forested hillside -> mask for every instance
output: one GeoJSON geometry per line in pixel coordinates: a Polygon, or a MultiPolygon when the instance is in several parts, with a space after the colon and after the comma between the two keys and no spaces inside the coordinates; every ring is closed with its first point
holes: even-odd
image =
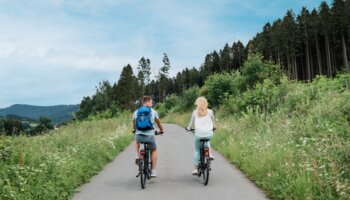
{"type": "Polygon", "coordinates": [[[139,100],[144,94],[150,95],[158,102],[162,102],[172,94],[179,95],[193,86],[201,87],[211,74],[227,72],[233,72],[241,68],[243,64],[247,59],[249,54],[261,54],[265,60],[269,60],[278,65],[281,71],[285,73],[289,79],[305,81],[311,81],[318,75],[324,75],[331,77],[342,71],[349,71],[350,39],[350,1],[334,0],[330,6],[325,1],[312,11],[304,8],[296,14],[292,10],[288,10],[282,18],[265,24],[260,32],[245,45],[240,41],[236,41],[231,44],[226,43],[222,49],[216,50],[204,56],[203,64],[196,68],[186,68],[173,77],[168,76],[171,67],[170,58],[164,52],[163,61],[163,66],[159,67],[157,74],[151,74],[151,60],[143,57],[139,60],[137,71],[133,72],[133,67],[128,64],[124,67],[118,81],[112,84],[107,81],[101,82],[97,88],[96,94],[90,97],[84,97],[80,105],[80,111],[77,115],[78,119],[83,119],[94,114],[103,113],[107,116],[113,116],[121,109],[132,109],[136,107],[139,100]]]}

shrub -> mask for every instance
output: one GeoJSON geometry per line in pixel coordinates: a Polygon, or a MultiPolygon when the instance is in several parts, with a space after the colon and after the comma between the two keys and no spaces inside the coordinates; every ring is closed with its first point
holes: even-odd
{"type": "Polygon", "coordinates": [[[181,97],[181,101],[179,102],[181,111],[185,111],[193,108],[194,106],[195,101],[199,96],[199,87],[197,86],[193,87],[192,87],[184,91],[182,96],[181,97]]]}
{"type": "Polygon", "coordinates": [[[225,74],[215,74],[209,77],[208,78],[205,82],[205,87],[201,92],[201,94],[206,96],[207,98],[212,107],[219,106],[225,98],[226,97],[231,94],[236,93],[237,89],[234,85],[235,81],[234,82],[234,77],[233,75],[228,73],[223,73],[225,74]]]}
{"type": "Polygon", "coordinates": [[[263,59],[262,55],[258,54],[254,54],[256,55],[250,55],[248,59],[244,64],[241,70],[241,74],[243,78],[243,86],[247,89],[254,87],[256,83],[262,82],[263,80],[268,78],[275,84],[279,84],[280,82],[280,78],[283,77],[283,72],[279,69],[282,68],[278,65],[272,63],[272,61],[268,61],[264,62],[263,59]]]}

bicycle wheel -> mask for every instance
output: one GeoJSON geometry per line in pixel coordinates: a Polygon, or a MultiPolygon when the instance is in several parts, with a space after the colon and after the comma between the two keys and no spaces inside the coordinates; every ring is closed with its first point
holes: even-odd
{"type": "Polygon", "coordinates": [[[203,167],[204,165],[203,174],[203,184],[206,185],[208,184],[210,172],[210,161],[209,157],[205,156],[204,159],[204,163],[203,167]]]}
{"type": "Polygon", "coordinates": [[[146,164],[145,168],[147,172],[146,175],[147,173],[147,178],[150,179],[151,179],[152,165],[151,154],[149,150],[148,154],[148,158],[147,165],[146,164]]]}
{"type": "Polygon", "coordinates": [[[147,176],[146,178],[147,175],[145,173],[145,164],[143,160],[140,160],[139,168],[140,172],[140,176],[141,188],[144,189],[146,184],[146,180],[147,176]]]}

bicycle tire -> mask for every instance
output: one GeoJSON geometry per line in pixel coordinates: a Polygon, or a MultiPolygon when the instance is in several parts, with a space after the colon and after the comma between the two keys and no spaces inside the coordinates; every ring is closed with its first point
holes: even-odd
{"type": "Polygon", "coordinates": [[[140,172],[140,176],[141,188],[144,189],[146,184],[146,177],[147,179],[144,168],[145,165],[143,160],[140,160],[140,165],[139,163],[140,167],[139,165],[140,172]]]}
{"type": "Polygon", "coordinates": [[[210,169],[210,158],[206,156],[205,155],[204,161],[205,159],[205,165],[204,163],[205,169],[203,169],[203,184],[206,185],[207,185],[209,181],[210,169]]]}
{"type": "Polygon", "coordinates": [[[149,152],[149,158],[147,158],[148,160],[146,165],[145,166],[145,173],[148,180],[151,179],[151,167],[152,163],[150,159],[151,156],[149,152]]]}

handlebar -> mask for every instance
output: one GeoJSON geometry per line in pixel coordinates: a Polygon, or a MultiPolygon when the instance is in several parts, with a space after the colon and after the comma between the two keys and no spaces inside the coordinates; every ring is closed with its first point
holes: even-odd
{"type": "MultiPolygon", "coordinates": [[[[187,127],[185,127],[185,130],[188,131],[194,131],[196,129],[190,128],[192,129],[187,129],[187,127]]],[[[216,129],[217,128],[213,127],[213,131],[216,131],[216,129]]]]}
{"type": "Polygon", "coordinates": [[[165,133],[162,131],[158,131],[160,132],[156,131],[155,130],[155,135],[163,135],[165,133]]]}
{"type": "MultiPolygon", "coordinates": [[[[163,135],[164,133],[164,131],[159,131],[155,130],[155,135],[163,135]]],[[[136,130],[133,130],[132,133],[135,134],[136,130]]]]}

